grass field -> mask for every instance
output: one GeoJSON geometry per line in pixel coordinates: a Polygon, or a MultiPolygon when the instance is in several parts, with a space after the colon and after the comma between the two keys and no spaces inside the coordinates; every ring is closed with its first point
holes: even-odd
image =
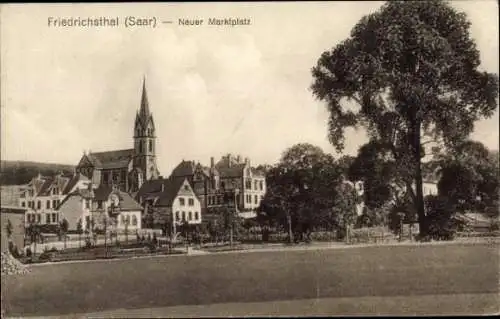
{"type": "Polygon", "coordinates": [[[451,244],[431,246],[387,246],[343,249],[216,254],[193,256],[166,257],[51,265],[34,267],[29,275],[2,277],[2,293],[7,316],[43,316],[97,312],[118,309],[131,309],[231,303],[269,302],[337,298],[392,297],[379,299],[388,301],[395,297],[437,295],[498,294],[499,286],[498,266],[499,262],[498,246],[484,244],[470,245],[451,244]]]}

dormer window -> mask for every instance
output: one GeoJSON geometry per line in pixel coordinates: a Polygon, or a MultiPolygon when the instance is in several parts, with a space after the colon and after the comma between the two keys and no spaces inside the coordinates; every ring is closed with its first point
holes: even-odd
{"type": "Polygon", "coordinates": [[[117,206],[119,206],[119,200],[118,196],[114,194],[114,195],[111,196],[110,199],[112,205],[116,207],[117,206]]]}

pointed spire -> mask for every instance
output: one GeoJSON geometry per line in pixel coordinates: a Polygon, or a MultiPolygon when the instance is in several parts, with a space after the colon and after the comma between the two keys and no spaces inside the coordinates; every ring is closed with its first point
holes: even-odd
{"type": "Polygon", "coordinates": [[[147,95],[146,86],[145,81],[146,83],[145,77],[144,75],[143,80],[143,84],[141,102],[140,111],[140,115],[143,117],[147,117],[150,115],[149,106],[147,95]]]}

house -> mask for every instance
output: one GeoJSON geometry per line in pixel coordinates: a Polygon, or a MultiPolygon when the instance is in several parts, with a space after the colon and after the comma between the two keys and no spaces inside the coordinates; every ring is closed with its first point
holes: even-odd
{"type": "Polygon", "coordinates": [[[20,206],[19,197],[20,199],[20,194],[24,191],[25,185],[2,185],[0,189],[0,191],[1,201],[2,205],[15,206],[20,206]]]}
{"type": "Polygon", "coordinates": [[[24,227],[26,208],[19,207],[15,206],[6,206],[2,203],[0,210],[1,220],[1,252],[8,250],[9,239],[19,249],[22,249],[24,246],[24,241],[25,227],[24,227]],[[7,231],[7,226],[10,222],[12,232],[9,238],[7,231]]]}
{"type": "Polygon", "coordinates": [[[252,167],[248,158],[242,160],[241,156],[235,156],[228,154],[215,163],[213,156],[210,160],[210,166],[207,167],[193,161],[183,161],[174,168],[171,174],[170,178],[175,179],[187,179],[192,186],[196,195],[200,201],[203,213],[206,214],[219,208],[225,206],[235,210],[245,217],[252,217],[256,215],[255,211],[260,205],[266,191],[266,182],[264,172],[252,167]]]}
{"type": "Polygon", "coordinates": [[[142,226],[142,206],[133,199],[130,194],[113,187],[101,185],[96,188],[90,184],[88,188],[78,189],[68,195],[59,207],[59,211],[61,218],[65,218],[68,222],[70,230],[76,230],[80,220],[82,225],[82,229],[91,229],[92,222],[95,228],[104,229],[104,223],[117,229],[122,230],[126,228],[130,230],[140,229],[142,226]]]}
{"type": "Polygon", "coordinates": [[[141,96],[140,110],[137,112],[133,130],[134,132],[133,139],[134,147],[129,149],[108,151],[104,152],[84,152],[77,166],[76,170],[91,180],[93,184],[98,185],[110,186],[115,185],[122,191],[132,193],[137,192],[144,181],[157,178],[159,174],[157,166],[156,151],[156,135],[155,126],[152,113],[150,112],[145,81],[143,79],[142,98],[141,96]]]}
{"type": "Polygon", "coordinates": [[[22,190],[19,197],[19,206],[26,209],[25,220],[26,224],[57,225],[60,220],[58,209],[59,204],[63,201],[68,194],[79,188],[83,188],[87,187],[89,180],[84,176],[78,173],[70,175],[66,175],[59,173],[53,176],[43,176],[39,174],[30,181],[22,190]]]}
{"type": "Polygon", "coordinates": [[[152,180],[145,182],[136,196],[145,208],[145,220],[149,218],[153,221],[145,223],[164,226],[171,225],[175,227],[185,222],[189,224],[201,224],[203,215],[201,203],[193,189],[192,185],[187,178],[178,178],[160,179],[152,180]]]}

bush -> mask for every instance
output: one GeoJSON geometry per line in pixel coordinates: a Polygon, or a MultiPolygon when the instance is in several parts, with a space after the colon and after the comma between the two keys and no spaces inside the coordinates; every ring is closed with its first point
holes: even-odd
{"type": "Polygon", "coordinates": [[[9,251],[14,258],[20,258],[21,256],[17,247],[13,242],[9,242],[9,243],[8,247],[9,251]]]}
{"type": "Polygon", "coordinates": [[[427,236],[434,240],[453,240],[460,224],[454,217],[453,207],[450,204],[446,198],[435,196],[429,196],[425,198],[426,211],[427,213],[426,221],[429,227],[427,236]]]}
{"type": "Polygon", "coordinates": [[[44,251],[41,255],[40,253],[39,260],[42,261],[50,261],[52,258],[52,253],[48,251],[44,251]]]}
{"type": "Polygon", "coordinates": [[[332,241],[336,239],[336,232],[329,231],[331,232],[325,231],[321,232],[317,231],[318,232],[312,232],[310,236],[311,240],[316,241],[332,241]]]}
{"type": "Polygon", "coordinates": [[[492,222],[489,228],[490,232],[492,232],[500,230],[500,221],[498,220],[496,220],[492,222]]]}

